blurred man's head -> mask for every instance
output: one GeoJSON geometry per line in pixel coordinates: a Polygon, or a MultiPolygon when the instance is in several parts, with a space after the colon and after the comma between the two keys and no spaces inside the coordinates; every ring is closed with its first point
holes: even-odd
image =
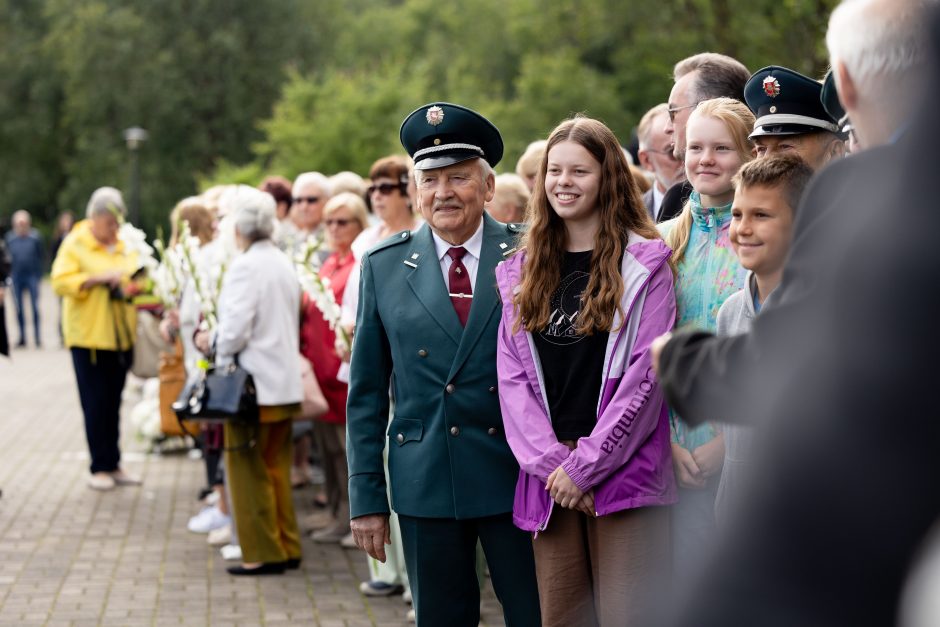
{"type": "Polygon", "coordinates": [[[715,53],[701,53],[679,61],[674,68],[674,84],[668,100],[668,118],[664,127],[665,133],[672,136],[674,156],[680,160],[684,160],[686,123],[692,110],[701,101],[721,97],[731,98],[743,101],[744,86],[750,77],[750,72],[742,63],[728,56],[715,53]]]}
{"type": "Polygon", "coordinates": [[[938,5],[935,0],[844,0],[833,12],[830,18],[826,41],[840,99],[853,126],[860,147],[867,148],[890,142],[893,136],[904,128],[925,87],[924,72],[928,55],[927,8],[938,5]]]}
{"type": "Polygon", "coordinates": [[[495,220],[505,223],[518,223],[524,221],[526,208],[530,194],[529,188],[521,177],[512,173],[503,173],[495,177],[495,192],[492,200],[485,204],[485,209],[495,220]]]}
{"type": "Polygon", "coordinates": [[[28,234],[30,230],[31,221],[30,214],[24,210],[17,210],[12,217],[12,228],[16,235],[20,236],[24,236],[28,234]]]}
{"type": "Polygon", "coordinates": [[[652,174],[659,192],[662,193],[684,178],[684,169],[681,162],[676,159],[673,153],[671,136],[665,133],[665,125],[668,118],[668,105],[663,103],[649,110],[640,121],[637,131],[639,146],[638,155],[639,165],[652,174]]]}

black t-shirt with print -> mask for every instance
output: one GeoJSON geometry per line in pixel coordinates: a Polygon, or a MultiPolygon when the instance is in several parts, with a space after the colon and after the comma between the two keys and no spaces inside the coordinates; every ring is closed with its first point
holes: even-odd
{"type": "Polygon", "coordinates": [[[590,435],[596,423],[598,402],[601,386],[608,332],[596,332],[589,336],[576,334],[575,326],[581,307],[581,298],[588,285],[592,251],[579,252],[566,252],[562,265],[561,280],[557,289],[551,296],[551,312],[549,325],[540,332],[533,333],[534,342],[542,368],[547,398],[554,431],[559,440],[573,440],[590,435]]]}

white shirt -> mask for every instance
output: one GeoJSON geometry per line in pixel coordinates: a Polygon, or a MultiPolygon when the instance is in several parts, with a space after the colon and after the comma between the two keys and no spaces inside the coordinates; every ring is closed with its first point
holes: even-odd
{"type": "Polygon", "coordinates": [[[658,222],[660,215],[662,202],[664,198],[665,192],[660,192],[658,183],[654,182],[652,189],[653,209],[652,213],[658,222]]]}
{"type": "MultiPolygon", "coordinates": [[[[484,221],[481,216],[480,223],[473,235],[461,245],[467,251],[461,260],[468,271],[471,284],[475,289],[477,273],[482,247],[484,221]]],[[[449,287],[449,270],[453,261],[447,253],[454,245],[442,239],[432,230],[432,235],[444,280],[444,285],[449,287]]]]}

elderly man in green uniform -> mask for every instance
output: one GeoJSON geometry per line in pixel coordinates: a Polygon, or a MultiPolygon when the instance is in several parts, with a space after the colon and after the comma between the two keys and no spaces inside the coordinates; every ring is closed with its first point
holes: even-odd
{"type": "Polygon", "coordinates": [[[756,155],[760,157],[789,152],[797,153],[813,170],[818,170],[832,160],[843,157],[846,151],[845,136],[838,124],[838,118],[834,118],[821,103],[822,83],[787,68],[778,66],[768,66],[754,73],[745,86],[745,102],[757,118],[750,139],[754,142],[756,155]]]}
{"type": "Polygon", "coordinates": [[[497,222],[484,213],[484,204],[494,196],[493,167],[503,154],[500,132],[486,118],[464,107],[440,102],[423,106],[405,118],[400,131],[401,142],[413,159],[419,206],[426,223],[413,235],[407,230],[377,245],[363,258],[359,307],[351,366],[347,422],[351,525],[357,545],[382,562],[389,542],[388,503],[382,453],[386,435],[390,438],[388,460],[392,505],[398,515],[418,625],[477,627],[479,620],[479,587],[474,566],[477,541],[482,545],[507,626],[540,625],[540,615],[531,538],[512,524],[513,496],[519,469],[505,439],[497,392],[496,343],[500,311],[494,276],[495,265],[513,251],[519,228],[497,222]],[[390,380],[396,404],[393,420],[388,422],[390,380]]]}

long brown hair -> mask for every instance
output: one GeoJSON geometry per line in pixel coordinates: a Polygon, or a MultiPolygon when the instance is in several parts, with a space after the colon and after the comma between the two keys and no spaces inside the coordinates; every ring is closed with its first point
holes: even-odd
{"type": "Polygon", "coordinates": [[[549,202],[544,185],[549,154],[555,145],[571,140],[586,149],[600,165],[600,186],[596,210],[600,212],[600,224],[595,238],[589,282],[582,297],[582,307],[576,323],[576,332],[589,335],[596,331],[612,331],[615,313],[624,314],[620,302],[623,292],[620,262],[631,231],[648,239],[661,239],[648,214],[621,148],[613,132],[600,121],[582,116],[576,116],[559,124],[551,134],[539,167],[536,183],[526,211],[529,228],[519,246],[525,250],[526,258],[520,289],[513,300],[518,316],[514,331],[518,331],[520,324],[529,332],[546,328],[551,314],[549,296],[555,292],[561,279],[561,266],[566,248],[567,234],[564,222],[555,212],[549,202]]]}

